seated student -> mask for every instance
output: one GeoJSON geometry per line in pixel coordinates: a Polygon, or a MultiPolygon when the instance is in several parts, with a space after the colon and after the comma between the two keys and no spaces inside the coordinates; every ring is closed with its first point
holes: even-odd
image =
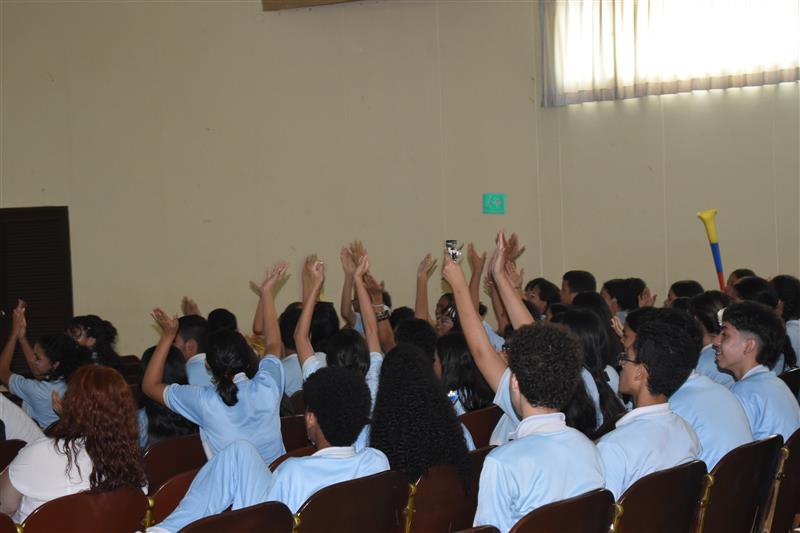
{"type": "Polygon", "coordinates": [[[142,389],[146,395],[200,426],[204,446],[210,458],[234,441],[247,440],[255,446],[265,461],[271,462],[285,452],[280,429],[279,407],[283,386],[283,368],[278,358],[273,355],[281,350],[276,313],[272,296],[272,289],[285,273],[287,263],[278,263],[271,268],[261,288],[264,305],[265,338],[267,355],[260,362],[242,335],[236,331],[219,330],[209,335],[206,361],[214,377],[214,386],[181,385],[177,384],[166,385],[163,381],[164,364],[171,345],[178,334],[178,319],[169,317],[158,308],[152,315],[162,329],[161,337],[143,378],[142,389]]]}
{"type": "Polygon", "coordinates": [[[10,392],[23,400],[22,409],[44,429],[59,418],[53,407],[53,392],[58,396],[63,396],[72,373],[81,366],[90,363],[90,354],[88,350],[80,346],[70,337],[62,333],[42,336],[32,347],[26,337],[25,303],[20,301],[12,316],[12,326],[10,335],[0,356],[0,382],[7,386],[10,392]],[[34,378],[27,378],[11,372],[11,364],[15,345],[19,341],[34,378]]]}
{"type": "Polygon", "coordinates": [[[673,343],[676,338],[681,338],[681,331],[672,325],[655,322],[646,322],[638,328],[635,341],[620,358],[622,369],[620,377],[620,392],[632,395],[635,408],[616,423],[616,429],[602,437],[597,443],[605,473],[605,486],[617,499],[634,483],[643,476],[697,459],[701,450],[697,436],[688,423],[672,411],[667,400],[683,383],[689,376],[694,366],[696,356],[690,342],[685,342],[682,347],[673,343]]]}
{"type": "Polygon", "coordinates": [[[286,459],[272,474],[255,449],[248,443],[242,441],[234,442],[210,461],[198,472],[187,494],[172,514],[147,532],[176,532],[195,520],[223,511],[230,506],[234,510],[268,501],[280,501],[287,505],[292,513],[296,512],[310,496],[329,485],[389,470],[389,462],[383,453],[370,447],[356,453],[353,443],[368,421],[370,406],[370,393],[362,377],[350,369],[334,366],[318,370],[304,382],[303,388],[306,405],[305,421],[308,435],[319,451],[310,456],[286,459]]]}
{"type": "Polygon", "coordinates": [[[800,280],[794,276],[786,275],[779,275],[772,278],[769,283],[775,292],[778,298],[778,311],[785,323],[786,333],[796,355],[800,352],[800,280]]]}
{"type": "Polygon", "coordinates": [[[778,356],[785,337],[784,327],[779,317],[770,308],[755,302],[742,302],[726,308],[723,314],[722,332],[715,344],[718,354],[718,363],[721,368],[731,371],[737,381],[731,389],[741,403],[748,418],[754,439],[761,439],[772,434],[781,434],[786,441],[800,426],[800,406],[785,383],[768,370],[778,356]]]}
{"type": "Polygon", "coordinates": [[[698,282],[694,280],[681,280],[675,282],[671,285],[666,299],[662,305],[666,308],[672,306],[672,302],[679,298],[692,298],[701,294],[704,292],[702,285],[698,282]]]}
{"type": "MultiPolygon", "coordinates": [[[[693,370],[689,377],[669,399],[669,404],[674,412],[689,423],[696,433],[702,448],[700,458],[706,463],[708,470],[712,469],[723,456],[733,449],[753,440],[747,416],[735,396],[724,386],[693,370]]],[[[659,310],[651,319],[661,323],[671,324],[680,330],[680,334],[671,341],[675,350],[689,350],[697,356],[703,343],[703,335],[699,323],[690,315],[673,307],[659,310]]]]}
{"type": "Polygon", "coordinates": [[[409,483],[414,483],[434,465],[452,465],[456,467],[464,488],[469,487],[469,467],[464,430],[457,418],[450,402],[441,388],[428,357],[416,345],[400,343],[387,354],[382,366],[377,398],[371,425],[370,446],[383,452],[387,457],[392,469],[405,474],[409,483]]]}
{"type": "Polygon", "coordinates": [[[206,348],[208,332],[208,325],[207,320],[198,315],[184,315],[178,319],[178,331],[174,340],[174,345],[183,355],[186,363],[186,371],[189,384],[201,386],[211,385],[211,376],[206,365],[206,348]]]}
{"type": "Polygon", "coordinates": [[[457,416],[492,405],[493,393],[478,369],[469,350],[463,332],[452,332],[437,338],[436,343],[436,351],[441,363],[441,380],[442,390],[446,392],[452,403],[457,416]]]}
{"type": "Polygon", "coordinates": [[[525,287],[525,297],[528,302],[532,304],[536,312],[536,318],[539,320],[544,320],[549,308],[552,304],[561,302],[560,290],[558,286],[544,278],[535,278],[527,283],[525,287]]]}
{"type": "MultiPolygon", "coordinates": [[[[734,302],[739,303],[743,301],[754,301],[765,305],[771,309],[780,317],[780,311],[778,308],[779,301],[778,296],[773,287],[768,281],[762,278],[753,276],[743,278],[736,282],[732,291],[732,298],[734,302]]],[[[797,357],[790,340],[784,331],[784,341],[779,351],[779,355],[777,359],[770,369],[776,376],[797,365],[797,357]]]]}
{"type": "Polygon", "coordinates": [[[44,435],[38,424],[18,406],[4,395],[0,393],[0,421],[2,421],[4,428],[4,435],[2,440],[10,440],[17,439],[28,443],[43,437],[44,435]]]}
{"type": "Polygon", "coordinates": [[[46,429],[46,437],[28,443],[0,476],[0,510],[18,523],[24,522],[28,515],[42,504],[56,498],[88,490],[103,492],[127,486],[139,489],[146,484],[143,460],[137,442],[136,406],[130,388],[120,374],[113,369],[98,365],[84,365],[73,373],[63,399],[58,401],[56,408],[62,417],[46,429]]]}
{"type": "Polygon", "coordinates": [[[282,361],[284,368],[285,381],[284,388],[284,394],[290,397],[302,388],[303,379],[294,339],[294,332],[302,310],[302,304],[292,303],[282,312],[279,318],[279,325],[281,337],[284,347],[284,354],[282,361]]]}
{"type": "Polygon", "coordinates": [[[584,356],[581,371],[582,383],[592,401],[595,416],[591,431],[600,427],[606,420],[610,420],[626,411],[617,394],[617,390],[619,383],[619,376],[614,368],[605,364],[608,340],[606,329],[597,316],[591,311],[587,309],[574,309],[555,316],[552,322],[564,325],[580,340],[584,356]]]}
{"type": "MultiPolygon", "coordinates": [[[[159,402],[154,401],[146,395],[142,395],[141,400],[142,407],[138,412],[140,433],[139,438],[142,450],[164,439],[191,434],[198,432],[198,426],[177,413],[167,408],[159,402]]],[[[181,385],[187,385],[186,367],[181,352],[172,345],[167,356],[162,379],[164,384],[169,385],[175,383],[181,385]]],[[[156,347],[154,346],[146,349],[141,358],[142,369],[146,369],[152,357],[156,347]]]]}
{"type": "Polygon", "coordinates": [[[577,294],[588,291],[596,291],[596,281],[594,277],[590,272],[579,270],[566,271],[562,278],[561,295],[561,303],[569,305],[577,294]]]}
{"type": "Polygon", "coordinates": [[[117,329],[108,321],[102,319],[96,315],[74,316],[68,330],[68,334],[80,345],[87,348],[91,351],[92,361],[121,371],[122,364],[121,359],[114,348],[117,337],[117,329]]]}
{"type": "Polygon", "coordinates": [[[710,290],[691,299],[688,310],[691,315],[695,317],[701,326],[703,334],[703,346],[695,370],[699,375],[704,375],[713,381],[722,385],[729,389],[733,387],[735,381],[731,373],[721,370],[717,365],[717,353],[714,344],[721,332],[721,326],[719,320],[719,312],[731,304],[730,298],[724,293],[716,290],[710,290]]]}
{"type": "MultiPolygon", "coordinates": [[[[623,350],[621,339],[615,332],[613,327],[612,314],[607,303],[601,295],[595,292],[583,292],[575,296],[572,305],[576,308],[583,308],[588,309],[596,314],[600,319],[602,324],[605,326],[608,339],[608,346],[606,355],[604,359],[605,364],[617,370],[616,366],[619,353],[623,350]]],[[[616,381],[609,381],[615,392],[618,388],[618,372],[616,376],[616,381]]],[[[611,380],[615,379],[615,375],[608,375],[611,380]]]]}
{"type": "Polygon", "coordinates": [[[755,277],[756,275],[754,271],[750,269],[746,268],[740,268],[732,271],[727,279],[726,286],[724,291],[728,296],[732,297],[733,286],[741,279],[747,277],[755,277]]]}
{"type": "Polygon", "coordinates": [[[653,306],[658,295],[652,294],[650,290],[642,279],[638,278],[628,278],[623,280],[617,300],[619,310],[615,315],[624,323],[628,314],[636,309],[653,306]]]}
{"type": "MultiPolygon", "coordinates": [[[[302,311],[294,333],[294,339],[304,379],[325,366],[341,366],[355,370],[363,376],[370,390],[373,403],[377,392],[380,369],[383,359],[378,332],[376,313],[365,313],[364,320],[366,341],[360,334],[351,329],[342,329],[327,340],[326,352],[316,352],[309,335],[313,310],[325,278],[325,268],[321,261],[306,262],[307,278],[311,284],[309,289],[304,288],[305,298],[302,311]]],[[[364,276],[368,271],[369,263],[366,255],[361,258],[354,276],[354,283],[363,308],[369,308],[371,304],[364,281],[364,276]]]]}

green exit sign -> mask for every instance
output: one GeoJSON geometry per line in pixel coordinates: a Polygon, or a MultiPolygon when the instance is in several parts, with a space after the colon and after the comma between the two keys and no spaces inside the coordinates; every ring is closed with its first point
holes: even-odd
{"type": "Polygon", "coordinates": [[[499,193],[487,193],[483,195],[483,214],[505,214],[506,202],[505,194],[499,193]]]}

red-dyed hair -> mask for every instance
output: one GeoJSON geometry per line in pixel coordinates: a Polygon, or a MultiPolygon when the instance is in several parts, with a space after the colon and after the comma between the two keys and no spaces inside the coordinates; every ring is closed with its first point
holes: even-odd
{"type": "Polygon", "coordinates": [[[138,426],[135,402],[129,386],[119,372],[111,368],[97,365],[88,365],[80,368],[72,375],[62,402],[61,418],[45,430],[47,435],[55,440],[56,450],[68,457],[67,473],[74,465],[81,471],[75,460],[82,445],[91,459],[93,466],[89,481],[92,491],[110,491],[124,486],[141,487],[145,485],[146,479],[141,452],[138,443],[138,426]]]}

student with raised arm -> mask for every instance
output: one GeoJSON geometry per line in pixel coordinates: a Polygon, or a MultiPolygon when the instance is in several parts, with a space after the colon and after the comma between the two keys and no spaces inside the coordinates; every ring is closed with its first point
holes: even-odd
{"type": "Polygon", "coordinates": [[[356,311],[354,308],[353,296],[354,292],[354,278],[356,267],[356,261],[350,248],[346,247],[342,247],[340,253],[340,259],[342,264],[344,277],[340,305],[340,312],[341,316],[349,327],[355,328],[356,324],[356,311]]]}
{"type": "Polygon", "coordinates": [[[91,355],[88,349],[81,347],[69,336],[61,333],[43,336],[31,346],[26,337],[25,303],[20,300],[12,316],[12,325],[9,337],[0,355],[0,382],[7,386],[10,392],[23,400],[22,408],[40,427],[45,428],[60,418],[53,408],[53,396],[63,396],[67,388],[67,384],[71,376],[79,367],[90,363],[91,355]],[[18,341],[22,347],[24,355],[34,377],[26,378],[11,371],[11,365],[15,346],[18,341]]]}
{"type": "MultiPolygon", "coordinates": [[[[364,312],[363,319],[366,339],[353,329],[342,329],[328,339],[327,346],[327,353],[316,352],[309,336],[309,331],[314,307],[325,279],[325,266],[321,261],[317,260],[307,264],[308,275],[303,278],[310,283],[310,287],[303,289],[306,296],[294,336],[298,355],[305,379],[324,366],[340,366],[356,370],[365,380],[370,390],[373,404],[377,393],[378,383],[383,356],[381,352],[376,314],[364,312]]],[[[362,309],[370,309],[371,305],[364,278],[369,266],[367,257],[363,256],[358,263],[354,276],[354,282],[359,301],[362,309]]],[[[357,447],[365,443],[360,438],[357,447]]]]}
{"type": "MultiPolygon", "coordinates": [[[[548,324],[522,326],[513,333],[507,347],[509,370],[489,344],[475,311],[468,305],[462,314],[462,325],[478,365],[493,388],[506,399],[504,408],[519,413],[523,419],[513,431],[511,442],[492,451],[485,460],[480,479],[475,525],[492,525],[505,532],[527,513],[544,505],[602,487],[604,483],[602,467],[596,448],[589,439],[575,429],[566,426],[564,414],[559,412],[569,400],[580,383],[581,349],[579,342],[562,327],[548,324]]],[[[468,289],[460,269],[449,257],[445,256],[443,274],[453,288],[457,304],[467,305],[468,289]]],[[[502,233],[498,238],[498,251],[502,261],[502,233]]]]}
{"type": "Polygon", "coordinates": [[[338,367],[321,368],[302,385],[306,402],[305,422],[308,435],[318,450],[310,456],[287,459],[272,473],[252,445],[243,441],[233,443],[207,463],[198,473],[185,496],[173,513],[162,522],[148,529],[148,533],[165,532],[176,532],[195,520],[222,512],[229,507],[235,510],[269,501],[280,501],[287,505],[292,513],[296,513],[310,496],[329,485],[389,470],[388,458],[380,451],[372,448],[357,451],[352,443],[368,421],[370,408],[369,392],[362,378],[349,369],[338,367]]]}
{"type": "Polygon", "coordinates": [[[154,310],[153,317],[162,329],[161,337],[143,378],[142,389],[147,396],[199,425],[207,455],[211,457],[233,442],[239,440],[246,440],[252,443],[265,461],[270,462],[285,453],[280,429],[279,408],[283,387],[283,368],[279,358],[272,353],[280,353],[280,338],[271,290],[286,272],[286,263],[278,263],[269,270],[262,287],[267,355],[259,361],[243,336],[236,331],[220,330],[209,335],[207,361],[214,378],[215,386],[204,386],[172,384],[168,386],[162,382],[164,364],[171,345],[178,333],[178,317],[169,318],[161,309],[154,310]]]}

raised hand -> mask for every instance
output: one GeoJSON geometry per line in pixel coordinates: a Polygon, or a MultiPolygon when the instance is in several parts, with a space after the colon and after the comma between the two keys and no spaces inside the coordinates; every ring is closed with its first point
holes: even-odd
{"type": "Polygon", "coordinates": [[[466,281],[463,273],[458,263],[454,262],[446,250],[443,255],[442,272],[443,277],[455,291],[456,285],[466,285],[466,281]]]}
{"type": "Polygon", "coordinates": [[[657,294],[652,294],[649,287],[645,287],[645,288],[638,298],[639,307],[653,307],[655,303],[657,298],[657,294]]]}
{"type": "Polygon", "coordinates": [[[479,255],[475,249],[473,242],[468,244],[467,252],[468,262],[472,273],[473,272],[482,272],[486,259],[486,251],[479,255]]]}
{"type": "Polygon", "coordinates": [[[184,295],[181,302],[181,309],[184,316],[191,315],[200,315],[200,311],[198,306],[194,300],[184,295]]]}
{"type": "Polygon", "coordinates": [[[490,268],[493,277],[504,274],[505,270],[505,266],[507,259],[507,245],[503,231],[501,229],[496,236],[496,247],[492,257],[492,261],[490,268]]]}
{"type": "Polygon", "coordinates": [[[421,261],[418,266],[417,273],[417,277],[423,279],[428,279],[434,270],[436,266],[437,261],[433,258],[429,252],[421,261]]]}
{"type": "Polygon", "coordinates": [[[351,249],[346,247],[342,247],[340,251],[340,257],[343,269],[346,276],[353,276],[355,272],[356,268],[356,261],[351,249]]]}
{"type": "Polygon", "coordinates": [[[363,244],[360,240],[354,240],[350,245],[350,251],[355,262],[357,265],[361,258],[367,255],[367,251],[363,244]]]}
{"type": "Polygon", "coordinates": [[[526,248],[524,246],[520,247],[519,241],[518,237],[516,233],[512,233],[507,243],[506,250],[506,260],[516,263],[516,261],[524,252],[526,248]]]}
{"type": "Polygon", "coordinates": [[[310,282],[313,278],[312,271],[314,263],[318,260],[316,252],[306,257],[304,261],[303,268],[302,273],[303,283],[310,282]]]}
{"type": "Polygon", "coordinates": [[[524,276],[524,269],[517,270],[515,265],[512,261],[507,261],[505,265],[505,270],[509,280],[514,288],[521,292],[524,276]]]}
{"type": "Polygon", "coordinates": [[[382,301],[385,285],[382,280],[379,284],[377,281],[368,271],[363,277],[364,283],[372,301],[382,301]]]}
{"type": "Polygon", "coordinates": [[[618,336],[620,340],[623,338],[624,332],[624,327],[621,321],[617,316],[613,316],[611,320],[611,325],[613,332],[618,336]]]}
{"type": "Polygon", "coordinates": [[[17,338],[21,338],[25,337],[27,325],[25,314],[26,308],[26,304],[23,300],[19,299],[16,307],[12,313],[12,335],[17,338]]]}
{"type": "Polygon", "coordinates": [[[162,338],[174,338],[178,332],[179,324],[177,315],[171,317],[160,308],[155,308],[151,314],[152,317],[162,330],[161,334],[162,338]]]}
{"type": "Polygon", "coordinates": [[[496,286],[494,281],[490,275],[485,275],[483,281],[483,290],[487,295],[491,296],[494,291],[496,291],[496,286]]]}
{"type": "Polygon", "coordinates": [[[268,291],[272,290],[276,284],[283,280],[288,268],[288,263],[285,261],[279,261],[266,270],[265,278],[260,287],[261,293],[264,294],[268,291]]]}
{"type": "Polygon", "coordinates": [[[363,281],[364,275],[368,272],[369,268],[369,261],[367,255],[363,255],[359,257],[354,275],[356,281],[363,281]]]}
{"type": "MultiPolygon", "coordinates": [[[[325,279],[325,268],[324,263],[320,260],[316,259],[310,266],[310,272],[311,280],[315,283],[322,284],[325,279]]],[[[316,255],[313,256],[316,258],[316,255]]]]}

